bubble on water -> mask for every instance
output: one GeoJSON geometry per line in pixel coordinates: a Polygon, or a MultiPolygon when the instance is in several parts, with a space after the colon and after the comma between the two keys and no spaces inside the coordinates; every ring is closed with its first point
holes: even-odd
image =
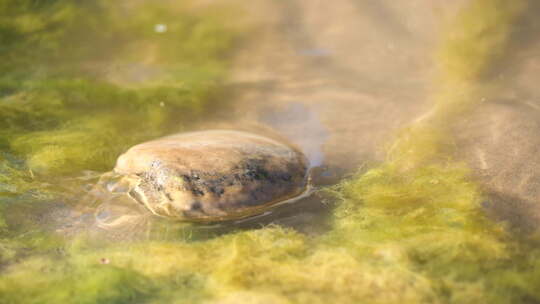
{"type": "Polygon", "coordinates": [[[154,27],[154,31],[157,33],[163,33],[167,32],[168,28],[166,24],[156,24],[154,27]]]}

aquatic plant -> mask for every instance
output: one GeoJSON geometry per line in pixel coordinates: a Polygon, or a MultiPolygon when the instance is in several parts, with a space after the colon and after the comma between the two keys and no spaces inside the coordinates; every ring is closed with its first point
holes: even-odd
{"type": "Polygon", "coordinates": [[[439,80],[436,84],[437,90],[433,98],[436,104],[433,110],[433,120],[441,120],[440,124],[444,124],[449,119],[485,100],[493,86],[492,84],[504,59],[509,57],[510,48],[514,42],[514,38],[519,30],[518,23],[522,21],[524,14],[528,8],[532,6],[533,2],[525,0],[510,2],[502,0],[475,0],[467,4],[467,8],[460,11],[452,24],[449,25],[436,57],[439,64],[439,80]]]}
{"type": "MultiPolygon", "coordinates": [[[[481,207],[484,197],[465,165],[452,159],[452,139],[441,121],[448,122],[477,102],[477,88],[483,86],[484,76],[497,59],[505,58],[513,27],[527,1],[473,0],[463,8],[449,32],[461,33],[458,39],[452,33],[441,49],[442,57],[454,63],[441,65],[441,90],[436,93],[433,111],[424,119],[404,130],[391,148],[386,162],[327,190],[336,197],[337,204],[331,215],[332,229],[321,235],[308,236],[293,230],[272,225],[253,230],[241,230],[205,238],[189,237],[190,226],[178,233],[177,240],[152,239],[133,242],[108,242],[81,235],[65,241],[40,232],[22,236],[8,231],[0,246],[0,303],[130,303],[134,301],[150,303],[329,303],[523,303],[540,301],[540,252],[534,242],[509,233],[502,224],[486,218],[481,207]]],[[[76,121],[63,122],[64,114],[31,103],[20,105],[37,108],[27,114],[18,107],[10,107],[12,121],[5,126],[14,130],[3,135],[10,154],[28,158],[28,162],[10,160],[9,167],[24,172],[30,168],[44,172],[57,170],[54,163],[72,167],[80,161],[79,171],[90,163],[92,168],[106,168],[112,159],[100,154],[80,155],[78,145],[70,145],[72,139],[82,136],[87,140],[97,140],[92,130],[103,124],[109,129],[115,130],[114,120],[106,115],[97,122],[92,114],[76,121]],[[54,119],[35,119],[36,125],[16,122],[32,118],[24,115],[54,119]],[[56,146],[64,152],[48,152],[56,146]],[[77,158],[69,159],[72,148],[77,158]]],[[[145,104],[156,99],[140,97],[141,91],[104,84],[104,98],[94,98],[102,91],[79,93],[79,83],[65,82],[36,88],[53,104],[59,101],[66,113],[87,112],[92,100],[100,100],[107,104],[130,102],[145,104]],[[82,102],[70,104],[74,99],[82,102]]],[[[8,179],[0,179],[0,188],[11,190],[8,179]]],[[[159,112],[156,116],[160,123],[167,114],[159,112]]],[[[10,98],[22,99],[22,95],[10,94],[10,98]]],[[[121,111],[126,103],[111,111],[121,111]]],[[[103,148],[112,143],[104,139],[103,148]]],[[[0,173],[12,170],[0,168],[0,173]]],[[[162,125],[156,122],[157,132],[162,125]]]]}
{"type": "Polygon", "coordinates": [[[218,83],[225,75],[228,63],[227,54],[240,31],[233,23],[222,21],[231,16],[226,10],[219,15],[214,12],[215,8],[189,9],[188,2],[175,6],[176,12],[164,5],[127,6],[119,2],[101,1],[76,2],[63,0],[40,1],[32,0],[0,0],[0,39],[2,58],[0,67],[0,220],[10,201],[40,201],[63,195],[65,181],[60,177],[78,175],[83,170],[106,171],[111,169],[117,156],[130,146],[138,142],[180,130],[206,113],[208,105],[218,106],[214,98],[220,91],[218,83]],[[167,27],[167,32],[155,32],[156,23],[167,27]]]}
{"type": "Polygon", "coordinates": [[[382,258],[388,257],[394,261],[399,261],[398,266],[408,268],[428,281],[438,301],[453,303],[513,303],[540,299],[534,287],[538,282],[538,259],[540,252],[535,245],[535,241],[523,242],[520,236],[513,235],[505,229],[504,224],[487,219],[481,207],[484,198],[465,165],[452,159],[453,145],[451,135],[446,128],[452,120],[483,101],[490,81],[490,75],[496,62],[508,55],[508,47],[517,22],[530,2],[526,1],[513,2],[476,0],[469,3],[457,16],[439,53],[441,73],[439,90],[434,97],[435,103],[431,111],[404,131],[392,146],[386,163],[342,184],[339,192],[343,197],[343,202],[336,210],[335,230],[330,234],[360,253],[371,247],[373,252],[382,251],[382,258]]]}
{"type": "Polygon", "coordinates": [[[1,67],[0,86],[2,99],[0,105],[0,145],[5,152],[26,161],[28,169],[36,173],[72,173],[82,170],[109,170],[116,156],[128,146],[145,139],[181,129],[184,118],[200,115],[217,90],[216,81],[222,78],[227,65],[226,55],[236,34],[236,29],[226,26],[220,21],[228,15],[219,16],[210,12],[202,18],[195,13],[184,12],[179,16],[164,7],[150,6],[131,11],[119,4],[97,1],[76,4],[71,1],[19,1],[3,0],[0,4],[0,11],[5,17],[0,25],[0,38],[4,55],[1,67]],[[157,21],[167,25],[167,32],[157,34],[154,28],[157,21]],[[133,87],[143,77],[144,86],[133,87]]]}

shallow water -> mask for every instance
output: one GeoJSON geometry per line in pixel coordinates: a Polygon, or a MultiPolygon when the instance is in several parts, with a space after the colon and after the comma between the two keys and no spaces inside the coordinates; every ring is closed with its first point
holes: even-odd
{"type": "Polygon", "coordinates": [[[516,16],[485,16],[481,13],[513,7],[498,0],[444,1],[301,0],[289,1],[191,1],[187,3],[138,1],[115,5],[99,2],[82,5],[59,1],[42,2],[0,0],[0,18],[11,18],[0,29],[7,50],[0,80],[0,231],[0,270],[6,277],[0,283],[0,303],[126,303],[130,302],[227,303],[323,303],[335,298],[344,303],[408,301],[418,303],[537,303],[540,295],[533,285],[540,282],[537,240],[528,238],[537,231],[540,214],[536,193],[536,130],[540,115],[538,105],[538,5],[531,1],[517,1],[515,5],[527,5],[527,11],[516,16]],[[241,129],[281,139],[299,147],[310,160],[313,191],[304,197],[253,218],[222,223],[188,224],[157,218],[129,199],[115,177],[103,175],[113,168],[116,157],[131,145],[167,134],[211,128],[241,129]],[[507,103],[511,112],[526,107],[529,134],[499,127],[513,124],[497,112],[484,123],[474,124],[490,112],[478,105],[476,117],[467,110],[453,110],[461,97],[490,104],[507,103]],[[469,18],[460,23],[460,12],[479,6],[477,19],[490,25],[461,48],[446,47],[446,41],[478,28],[469,18]],[[508,158],[494,138],[491,152],[497,157],[469,159],[485,149],[471,144],[504,132],[511,135],[507,141],[516,149],[508,158]],[[406,128],[427,120],[428,130],[444,125],[443,139],[431,153],[431,139],[406,128]],[[470,175],[452,167],[457,163],[471,169],[470,175]],[[500,158],[508,167],[489,169],[500,158]],[[79,285],[70,283],[73,277],[84,278],[79,285]],[[514,139],[526,135],[528,144],[514,139]],[[76,301],[69,294],[82,294],[76,301]]]}

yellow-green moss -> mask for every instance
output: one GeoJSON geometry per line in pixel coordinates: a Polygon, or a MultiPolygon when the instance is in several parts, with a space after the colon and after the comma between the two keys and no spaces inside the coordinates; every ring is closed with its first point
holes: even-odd
{"type": "Polygon", "coordinates": [[[454,21],[450,26],[441,47],[439,55],[440,69],[442,73],[443,81],[457,83],[466,83],[475,82],[488,75],[497,67],[497,61],[502,60],[507,54],[509,44],[517,22],[529,5],[529,0],[508,1],[502,0],[476,0],[465,3],[466,7],[459,12],[454,21]]]}
{"type": "Polygon", "coordinates": [[[61,264],[45,258],[32,258],[24,261],[15,269],[9,273],[10,280],[1,280],[0,285],[2,296],[0,302],[5,303],[131,303],[145,300],[152,292],[154,283],[133,271],[102,265],[91,265],[93,266],[61,264]],[[15,294],[15,290],[20,291],[15,294]]]}
{"type": "MultiPolygon", "coordinates": [[[[332,190],[338,202],[332,214],[332,230],[321,235],[307,236],[290,229],[271,226],[207,237],[108,243],[81,237],[64,241],[45,237],[37,233],[21,240],[14,238],[0,246],[0,303],[130,303],[135,302],[158,303],[513,303],[540,302],[540,250],[530,239],[526,242],[506,231],[503,224],[489,221],[480,209],[484,198],[465,165],[451,159],[452,142],[445,130],[435,117],[446,123],[474,103],[482,77],[498,59],[505,57],[512,27],[527,1],[472,0],[458,16],[450,31],[458,34],[442,44],[441,58],[442,89],[435,94],[433,114],[402,132],[393,146],[385,163],[347,180],[332,190]]],[[[137,118],[146,117],[150,131],[159,133],[170,112],[160,110],[159,101],[178,106],[179,113],[191,108],[194,114],[203,109],[207,90],[203,85],[196,95],[191,88],[152,91],[127,89],[108,84],[95,91],[96,82],[85,80],[80,82],[56,84],[51,90],[27,84],[31,89],[4,99],[11,121],[5,125],[16,132],[5,132],[6,141],[0,145],[9,147],[9,152],[29,158],[27,164],[36,170],[53,171],[59,168],[106,168],[114,158],[106,153],[130,142],[111,143],[130,121],[119,123],[108,115],[96,116],[89,105],[102,102],[101,107],[110,109],[112,117],[128,107],[137,118]],[[73,138],[80,137],[93,146],[73,144],[73,138]],[[64,121],[64,117],[74,113],[81,119],[64,121]],[[45,104],[31,102],[37,96],[44,96],[45,104]],[[61,105],[62,111],[51,111],[47,105],[61,105]],[[36,124],[21,123],[35,117],[36,124]],[[92,151],[81,156],[84,149],[92,151]]],[[[18,84],[5,82],[4,87],[19,91],[18,84]]],[[[27,170],[22,164],[10,159],[9,166],[20,165],[21,171],[27,170]]],[[[193,41],[207,41],[207,38],[193,38],[193,41]]],[[[212,33],[204,28],[196,31],[212,33]]]]}
{"type": "Polygon", "coordinates": [[[537,259],[540,252],[519,241],[505,230],[502,224],[491,221],[486,218],[481,207],[484,198],[463,164],[452,159],[453,142],[445,127],[456,117],[480,102],[487,92],[484,88],[494,65],[508,55],[507,51],[514,25],[528,5],[528,1],[473,0],[469,2],[458,15],[440,52],[441,74],[440,91],[435,92],[433,110],[403,132],[392,146],[385,164],[342,184],[338,191],[344,201],[336,210],[335,228],[328,239],[334,244],[345,244],[364,258],[371,253],[382,251],[381,256],[396,263],[395,267],[404,267],[425,278],[439,301],[453,303],[512,303],[540,299],[533,287],[538,281],[537,259]],[[523,259],[530,255],[536,258],[523,259]]]}
{"type": "Polygon", "coordinates": [[[443,40],[437,54],[437,61],[439,65],[438,87],[434,97],[435,105],[433,110],[434,120],[442,120],[442,124],[447,120],[467,109],[485,100],[490,91],[489,81],[494,79],[502,62],[512,56],[510,47],[513,42],[514,33],[519,29],[518,25],[528,7],[532,6],[533,1],[529,0],[506,1],[502,0],[469,0],[450,25],[443,36],[443,40]]]}
{"type": "Polygon", "coordinates": [[[45,89],[36,89],[11,101],[6,106],[15,105],[27,106],[36,109],[22,119],[36,119],[37,131],[29,123],[25,124],[26,131],[6,135],[9,140],[9,147],[14,153],[26,157],[28,167],[36,173],[70,173],[82,170],[110,170],[117,156],[131,145],[161,135],[171,130],[180,130],[183,121],[201,114],[209,100],[209,93],[205,92],[198,93],[183,89],[167,88],[125,89],[106,84],[80,80],[71,82],[49,83],[45,89]],[[45,106],[56,107],[60,109],[52,115],[42,114],[41,109],[45,106]],[[41,128],[42,123],[49,125],[41,128]],[[46,115],[45,121],[40,119],[46,115]]]}
{"type": "Polygon", "coordinates": [[[109,170],[119,153],[129,146],[142,140],[181,130],[183,126],[204,113],[218,89],[217,82],[224,77],[228,63],[227,56],[238,33],[234,22],[226,21],[233,16],[226,10],[219,16],[212,9],[187,9],[188,4],[135,4],[130,9],[125,5],[108,1],[89,1],[78,3],[62,0],[40,1],[23,1],[1,0],[0,5],[0,39],[4,53],[0,71],[0,149],[27,161],[28,169],[35,173],[60,174],[78,172],[82,170],[109,170]],[[156,24],[166,24],[166,33],[157,33],[154,28],[156,24]]]}
{"type": "MultiPolygon", "coordinates": [[[[132,145],[148,139],[179,131],[219,106],[213,98],[220,92],[219,83],[226,75],[229,52],[240,33],[229,7],[217,15],[213,6],[191,8],[189,2],[149,4],[145,5],[110,1],[22,0],[0,0],[0,46],[2,57],[0,64],[0,235],[14,246],[0,247],[0,268],[28,255],[41,255],[44,243],[31,244],[17,237],[19,233],[36,240],[44,227],[30,221],[39,219],[33,211],[33,217],[21,215],[22,206],[33,205],[36,212],[51,201],[57,202],[74,193],[63,193],[71,187],[80,193],[82,185],[64,177],[79,177],[85,170],[106,171],[111,169],[117,156],[132,145]],[[168,25],[167,33],[157,33],[154,26],[161,23],[168,25]],[[136,75],[145,75],[140,80],[136,75]]],[[[50,279],[65,281],[60,270],[50,279]]],[[[19,298],[24,303],[32,297],[19,298]]],[[[33,291],[39,292],[37,285],[33,291]]]]}

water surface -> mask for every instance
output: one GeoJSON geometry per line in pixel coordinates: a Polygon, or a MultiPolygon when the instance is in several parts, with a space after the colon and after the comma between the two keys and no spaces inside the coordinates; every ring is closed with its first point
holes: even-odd
{"type": "Polygon", "coordinates": [[[535,303],[540,301],[540,256],[534,236],[540,215],[534,188],[538,163],[533,152],[537,148],[538,100],[538,4],[521,0],[512,5],[499,0],[428,1],[314,0],[240,2],[236,1],[132,1],[128,3],[0,0],[0,37],[2,57],[0,83],[0,267],[0,303],[327,303],[392,302],[431,303],[535,303]],[[114,177],[107,176],[119,154],[134,144],[177,132],[210,128],[238,129],[278,137],[299,147],[310,159],[313,193],[290,204],[282,205],[261,216],[239,221],[193,225],[157,218],[125,196],[114,177]],[[489,151],[494,157],[480,157],[491,164],[509,155],[508,166],[482,172],[484,164],[468,157],[489,151]],[[507,154],[504,145],[473,146],[499,134],[513,134],[507,140],[514,154],[507,154]],[[526,133],[511,122],[527,116],[526,133]],[[483,108],[483,104],[504,104],[502,113],[497,106],[483,108]],[[480,123],[488,114],[496,120],[480,123]]]}

